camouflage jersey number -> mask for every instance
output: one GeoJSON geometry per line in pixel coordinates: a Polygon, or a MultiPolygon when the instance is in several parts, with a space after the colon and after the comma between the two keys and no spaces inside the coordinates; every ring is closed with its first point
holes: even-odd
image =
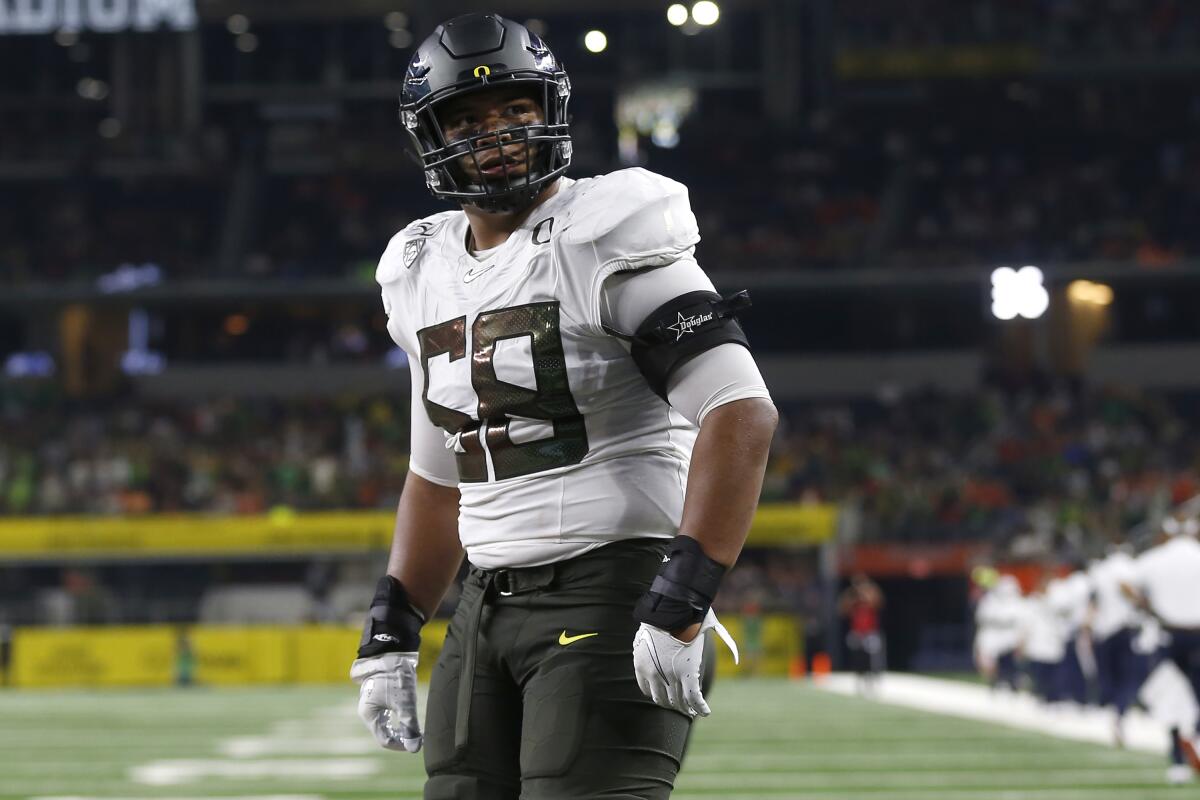
{"type": "MultiPolygon", "coordinates": [[[[565,357],[559,325],[559,303],[553,300],[480,313],[472,325],[470,375],[478,403],[476,418],[430,401],[428,379],[422,396],[430,420],[453,436],[458,435],[461,445],[455,452],[461,482],[483,482],[488,480],[487,456],[489,452],[497,481],[579,463],[589,450],[584,420],[569,389],[565,357]],[[494,362],[496,344],[502,340],[529,338],[537,390],[499,380],[494,362]],[[514,417],[551,422],[554,433],[548,438],[517,444],[510,438],[510,426],[514,417]],[[479,433],[482,426],[487,449],[486,454],[479,433]]],[[[466,317],[461,317],[419,330],[417,334],[423,370],[428,377],[428,360],[445,354],[453,362],[467,355],[466,317]]]]}

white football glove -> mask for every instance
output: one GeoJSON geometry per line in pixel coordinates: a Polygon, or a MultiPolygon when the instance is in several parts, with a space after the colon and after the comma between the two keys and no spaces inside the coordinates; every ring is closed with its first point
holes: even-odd
{"type": "Polygon", "coordinates": [[[739,653],[735,642],[710,607],[696,637],[690,642],[682,642],[667,632],[642,622],[633,641],[633,657],[636,679],[642,692],[660,706],[677,710],[691,717],[710,715],[710,709],[701,692],[700,684],[706,631],[713,629],[729,647],[737,664],[739,653]]]}
{"type": "Polygon", "coordinates": [[[391,652],[368,658],[360,658],[354,661],[350,673],[351,678],[361,686],[357,712],[383,748],[414,753],[420,750],[423,740],[417,709],[417,683],[416,672],[418,652],[391,652]]]}

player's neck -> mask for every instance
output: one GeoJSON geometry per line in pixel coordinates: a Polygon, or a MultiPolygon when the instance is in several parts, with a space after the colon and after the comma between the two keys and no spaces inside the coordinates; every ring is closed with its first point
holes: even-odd
{"type": "Polygon", "coordinates": [[[532,203],[520,212],[512,213],[490,213],[473,206],[463,206],[468,219],[471,235],[467,246],[471,250],[489,250],[502,244],[526,221],[533,211],[557,192],[560,181],[556,179],[542,190],[532,203]]]}

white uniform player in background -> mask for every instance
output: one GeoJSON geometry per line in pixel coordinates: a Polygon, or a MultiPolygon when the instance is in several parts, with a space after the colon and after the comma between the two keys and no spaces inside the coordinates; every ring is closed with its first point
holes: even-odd
{"type": "Polygon", "coordinates": [[[1193,517],[1169,517],[1164,521],[1162,542],[1139,556],[1134,563],[1130,582],[1125,585],[1131,598],[1161,623],[1165,639],[1160,662],[1147,681],[1141,694],[1152,714],[1172,729],[1170,781],[1176,783],[1190,779],[1189,768],[1200,773],[1200,715],[1196,712],[1200,703],[1200,543],[1197,539],[1200,523],[1193,517]]]}
{"type": "Polygon", "coordinates": [[[1066,653],[1066,634],[1064,621],[1048,594],[1049,578],[1043,578],[1040,586],[1029,595],[1022,607],[1023,611],[1021,629],[1021,653],[1026,661],[1035,692],[1042,701],[1051,704],[1063,702],[1066,698],[1061,665],[1066,653]]]}
{"type": "Polygon", "coordinates": [[[1087,702],[1089,694],[1088,684],[1095,671],[1090,642],[1085,627],[1089,612],[1091,589],[1086,573],[1074,571],[1063,577],[1051,580],[1046,589],[1048,601],[1059,619],[1064,646],[1063,656],[1058,664],[1058,684],[1063,695],[1062,699],[1081,705],[1087,702]]]}
{"type": "Polygon", "coordinates": [[[1112,707],[1117,715],[1114,721],[1114,741],[1121,746],[1124,741],[1122,721],[1126,712],[1136,699],[1137,691],[1145,674],[1144,659],[1134,650],[1134,640],[1141,625],[1141,615],[1122,589],[1122,585],[1134,581],[1134,559],[1126,549],[1116,548],[1089,566],[1088,575],[1092,591],[1088,625],[1097,667],[1098,699],[1102,705],[1112,707]]]}
{"type": "Polygon", "coordinates": [[[1025,613],[1025,602],[1018,580],[1009,574],[998,577],[994,586],[981,597],[975,612],[976,628],[974,651],[977,666],[981,673],[993,688],[1003,686],[1013,690],[1019,689],[1016,656],[1022,640],[1022,624],[1025,613]]]}

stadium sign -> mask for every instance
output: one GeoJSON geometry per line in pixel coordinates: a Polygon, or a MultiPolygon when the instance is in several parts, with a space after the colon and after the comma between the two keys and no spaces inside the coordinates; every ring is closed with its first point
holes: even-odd
{"type": "Polygon", "coordinates": [[[107,33],[129,30],[150,31],[163,27],[178,31],[194,29],[197,25],[196,0],[0,0],[0,34],[43,34],[61,31],[79,31],[88,30],[107,33]]]}

